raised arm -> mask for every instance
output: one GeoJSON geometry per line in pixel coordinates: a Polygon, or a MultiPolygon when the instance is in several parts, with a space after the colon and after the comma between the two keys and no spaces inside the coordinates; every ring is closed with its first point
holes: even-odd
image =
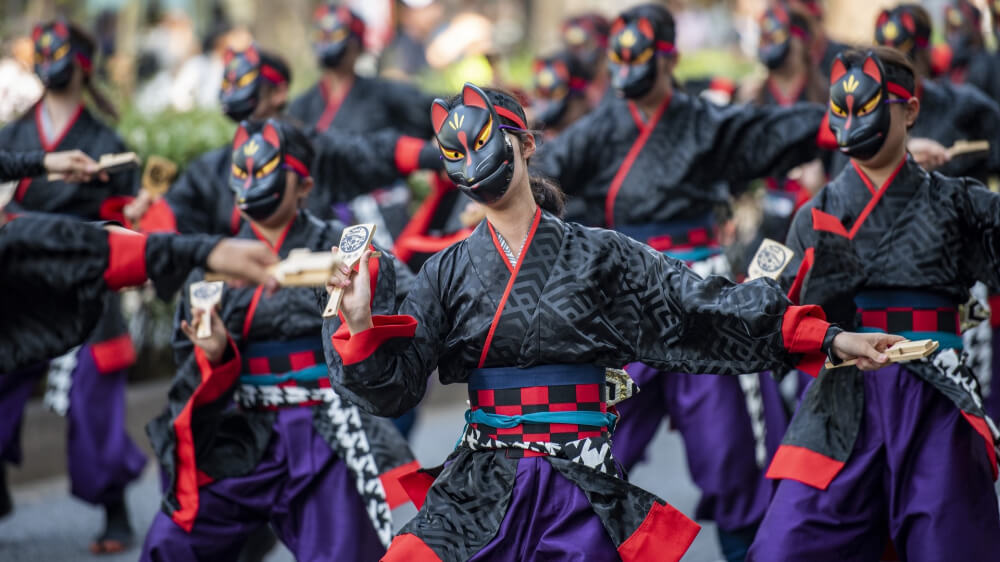
{"type": "Polygon", "coordinates": [[[327,319],[324,323],[324,340],[331,379],[338,392],[344,392],[363,409],[380,416],[395,416],[406,412],[421,400],[425,392],[428,378],[438,362],[450,324],[441,305],[437,288],[436,267],[426,265],[418,275],[407,297],[395,315],[389,308],[395,296],[386,294],[393,289],[381,282],[372,282],[370,276],[383,277],[384,258],[380,259],[378,272],[366,266],[368,259],[366,255],[357,275],[350,279],[342,272],[334,282],[346,288],[341,310],[345,321],[342,325],[339,319],[327,319]],[[372,290],[375,286],[374,305],[372,290]]]}

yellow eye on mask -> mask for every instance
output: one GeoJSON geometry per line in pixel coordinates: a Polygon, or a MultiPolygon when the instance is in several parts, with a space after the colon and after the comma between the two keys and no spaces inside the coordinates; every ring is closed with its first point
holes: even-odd
{"type": "Polygon", "coordinates": [[[881,101],[881,92],[878,92],[876,96],[871,100],[864,105],[858,112],[858,116],[863,116],[869,113],[875,109],[881,101]]]}
{"type": "Polygon", "coordinates": [[[279,162],[280,158],[276,156],[254,173],[256,178],[261,178],[271,173],[277,166],[279,162]]]}
{"type": "Polygon", "coordinates": [[[829,105],[832,112],[836,115],[840,117],[846,117],[847,115],[845,110],[841,108],[837,105],[831,100],[829,105]]]}
{"type": "Polygon", "coordinates": [[[452,150],[442,147],[441,146],[441,151],[445,158],[455,161],[464,158],[464,154],[458,151],[452,150]]]}
{"type": "Polygon", "coordinates": [[[254,79],[256,79],[259,73],[259,70],[254,70],[239,78],[237,82],[238,87],[244,87],[252,83],[254,79]]]}
{"type": "Polygon", "coordinates": [[[475,146],[476,150],[480,148],[485,144],[487,139],[488,139],[492,129],[492,114],[487,123],[483,128],[477,138],[475,146]]]}
{"type": "Polygon", "coordinates": [[[248,175],[247,172],[238,167],[235,163],[231,167],[231,174],[240,179],[246,179],[248,175]]]}

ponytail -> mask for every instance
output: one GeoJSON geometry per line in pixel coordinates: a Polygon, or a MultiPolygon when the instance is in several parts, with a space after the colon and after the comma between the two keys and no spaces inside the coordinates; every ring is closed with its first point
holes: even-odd
{"type": "Polygon", "coordinates": [[[95,85],[90,76],[86,76],[84,83],[86,90],[97,108],[111,118],[112,121],[117,122],[120,117],[115,107],[112,103],[95,85]]]}
{"type": "Polygon", "coordinates": [[[557,184],[550,178],[537,174],[529,172],[529,182],[531,191],[536,204],[544,210],[556,216],[561,218],[565,209],[565,194],[557,184]]]}

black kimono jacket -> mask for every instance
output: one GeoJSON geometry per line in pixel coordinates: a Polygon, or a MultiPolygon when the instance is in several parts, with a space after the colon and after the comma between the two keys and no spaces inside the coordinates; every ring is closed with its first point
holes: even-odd
{"type": "Polygon", "coordinates": [[[5,181],[18,180],[43,174],[45,171],[44,162],[45,150],[16,151],[0,149],[0,181],[5,181]]]}
{"type": "Polygon", "coordinates": [[[994,101],[1000,104],[1000,54],[983,50],[974,54],[965,68],[951,71],[951,77],[953,81],[968,84],[975,87],[994,101]]]}
{"type": "Polygon", "coordinates": [[[430,119],[430,108],[434,97],[423,93],[411,85],[396,81],[356,76],[353,84],[343,99],[329,99],[325,83],[321,80],[291,103],[288,112],[300,121],[321,131],[334,129],[354,133],[368,133],[389,129],[395,130],[405,135],[426,139],[434,135],[430,119]]]}
{"type": "MultiPolygon", "coordinates": [[[[139,175],[134,169],[110,175],[108,183],[96,179],[86,184],[71,184],[61,181],[49,181],[45,175],[21,179],[7,210],[15,213],[22,211],[52,213],[90,221],[101,220],[123,220],[121,210],[136,192],[139,175]]],[[[103,154],[123,152],[127,149],[115,132],[99,121],[82,104],[58,138],[47,139],[41,129],[43,104],[40,100],[22,117],[0,129],[0,145],[8,150],[49,152],[78,149],[97,160],[103,154]]],[[[102,297],[105,312],[87,339],[98,368],[103,374],[125,368],[134,362],[135,352],[121,313],[117,294],[105,293],[102,297]]]]}
{"type": "MultiPolygon", "coordinates": [[[[417,154],[423,143],[390,131],[364,136],[333,131],[311,135],[317,155],[310,170],[316,183],[306,202],[307,208],[315,215],[324,220],[333,217],[333,204],[350,200],[360,194],[367,193],[413,171],[416,167],[417,154]]],[[[208,152],[192,161],[166,194],[165,200],[175,218],[177,231],[184,233],[207,233],[231,235],[238,231],[243,221],[235,204],[234,196],[229,186],[232,147],[226,146],[208,152]]]]}
{"type": "Polygon", "coordinates": [[[770,175],[782,175],[790,168],[816,157],[818,149],[815,141],[825,109],[817,104],[803,104],[788,108],[761,108],[745,105],[719,106],[676,90],[661,117],[653,116],[651,131],[649,123],[640,124],[639,115],[632,103],[619,99],[609,100],[575,123],[563,133],[540,148],[532,163],[541,172],[557,180],[570,197],[582,197],[586,208],[581,223],[609,227],[634,226],[699,218],[712,212],[715,206],[728,203],[730,191],[726,185],[770,175]]]}
{"type": "Polygon", "coordinates": [[[57,356],[84,342],[94,329],[104,311],[104,295],[123,287],[142,284],[148,276],[159,292],[169,294],[175,291],[192,268],[203,265],[219,238],[208,236],[141,235],[109,232],[100,225],[48,214],[25,214],[15,218],[0,229],[0,262],[4,266],[0,278],[0,310],[4,310],[0,324],[0,373],[8,373],[57,356]]]}
{"type": "MultiPolygon", "coordinates": [[[[163,510],[189,532],[198,510],[197,489],[204,474],[212,480],[249,474],[256,468],[269,443],[276,414],[272,411],[244,410],[234,406],[234,397],[247,361],[241,358],[248,344],[278,342],[315,338],[318,350],[322,348],[322,312],[327,295],[310,288],[282,288],[271,296],[263,295],[261,287],[225,287],[220,315],[231,336],[230,360],[213,368],[179,328],[182,319],[190,320],[189,292],[186,285],[178,305],[173,342],[178,370],[170,389],[168,409],[146,427],[154,449],[170,481],[163,500],[163,510]]],[[[312,408],[315,427],[355,476],[359,493],[369,511],[373,526],[387,545],[392,533],[389,502],[380,476],[391,470],[414,462],[407,445],[389,420],[367,415],[332,391],[316,405],[290,406],[312,408]],[[356,444],[368,442],[368,449],[356,444]]],[[[339,242],[343,227],[337,221],[321,222],[306,211],[301,211],[284,235],[276,251],[283,259],[296,247],[326,252],[339,242]]],[[[395,295],[406,293],[406,285],[397,288],[396,268],[389,266],[376,278],[379,289],[373,308],[388,314],[396,308],[395,295]]],[[[259,239],[248,222],[241,227],[237,238],[259,239]]],[[[193,271],[188,284],[203,279],[203,270],[193,271]]],[[[399,282],[405,284],[413,275],[403,270],[399,282]]],[[[392,256],[380,258],[379,263],[391,262],[392,256]]]]}
{"type": "MultiPolygon", "coordinates": [[[[861,321],[855,298],[873,291],[892,294],[915,291],[950,303],[953,310],[967,300],[971,286],[978,280],[993,288],[1000,287],[1000,197],[974,180],[927,173],[908,157],[884,187],[871,186],[852,163],[797,213],[786,244],[795,252],[795,262],[786,269],[782,280],[794,302],[822,305],[830,320],[851,328],[861,321]]],[[[770,478],[790,478],[824,489],[837,474],[853,448],[864,410],[864,388],[861,373],[848,366],[831,373],[824,371],[806,393],[768,472],[770,478]],[[796,448],[811,450],[815,456],[798,454],[796,448]]],[[[952,399],[986,441],[992,458],[994,437],[986,422],[975,379],[951,349],[943,349],[927,360],[906,363],[907,368],[952,399]],[[945,354],[956,357],[946,368],[945,354]]],[[[944,321],[956,329],[955,310],[944,321]]],[[[905,326],[894,327],[889,319],[889,331],[905,330],[905,326]]]]}
{"type": "MultiPolygon", "coordinates": [[[[538,211],[517,266],[511,266],[484,220],[469,237],[428,259],[397,316],[374,316],[374,328],[353,336],[329,320],[323,329],[333,384],[366,410],[389,417],[408,410],[422,397],[429,376],[436,367],[442,383],[465,383],[478,367],[525,367],[565,363],[618,367],[637,360],[670,372],[737,374],[796,365],[804,352],[819,351],[828,326],[815,308],[792,307],[775,282],[760,280],[738,286],[722,277],[700,278],[680,262],[614,231],[586,228],[538,211]]],[[[465,560],[495,536],[509,500],[517,459],[472,451],[464,442],[431,487],[421,511],[401,532],[414,534],[443,560],[465,560]],[[455,510],[452,502],[471,495],[487,499],[475,513],[455,510]],[[476,486],[470,490],[466,473],[476,473],[476,486]]],[[[621,480],[563,456],[547,456],[547,461],[587,493],[610,536],[619,547],[634,533],[648,514],[664,507],[663,501],[621,480]]]]}

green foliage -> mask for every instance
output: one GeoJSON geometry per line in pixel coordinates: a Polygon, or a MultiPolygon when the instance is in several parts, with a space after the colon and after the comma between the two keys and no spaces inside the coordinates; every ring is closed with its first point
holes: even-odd
{"type": "Polygon", "coordinates": [[[675,69],[675,76],[682,81],[686,79],[711,76],[735,79],[743,78],[753,72],[757,63],[753,60],[748,59],[735,50],[719,49],[704,49],[691,53],[682,53],[675,69]]]}
{"type": "Polygon", "coordinates": [[[184,112],[169,111],[154,115],[144,115],[129,107],[124,112],[116,128],[128,147],[137,153],[143,160],[150,155],[158,155],[169,159],[182,168],[192,159],[207,151],[229,144],[237,126],[219,110],[200,109],[184,112]]]}

